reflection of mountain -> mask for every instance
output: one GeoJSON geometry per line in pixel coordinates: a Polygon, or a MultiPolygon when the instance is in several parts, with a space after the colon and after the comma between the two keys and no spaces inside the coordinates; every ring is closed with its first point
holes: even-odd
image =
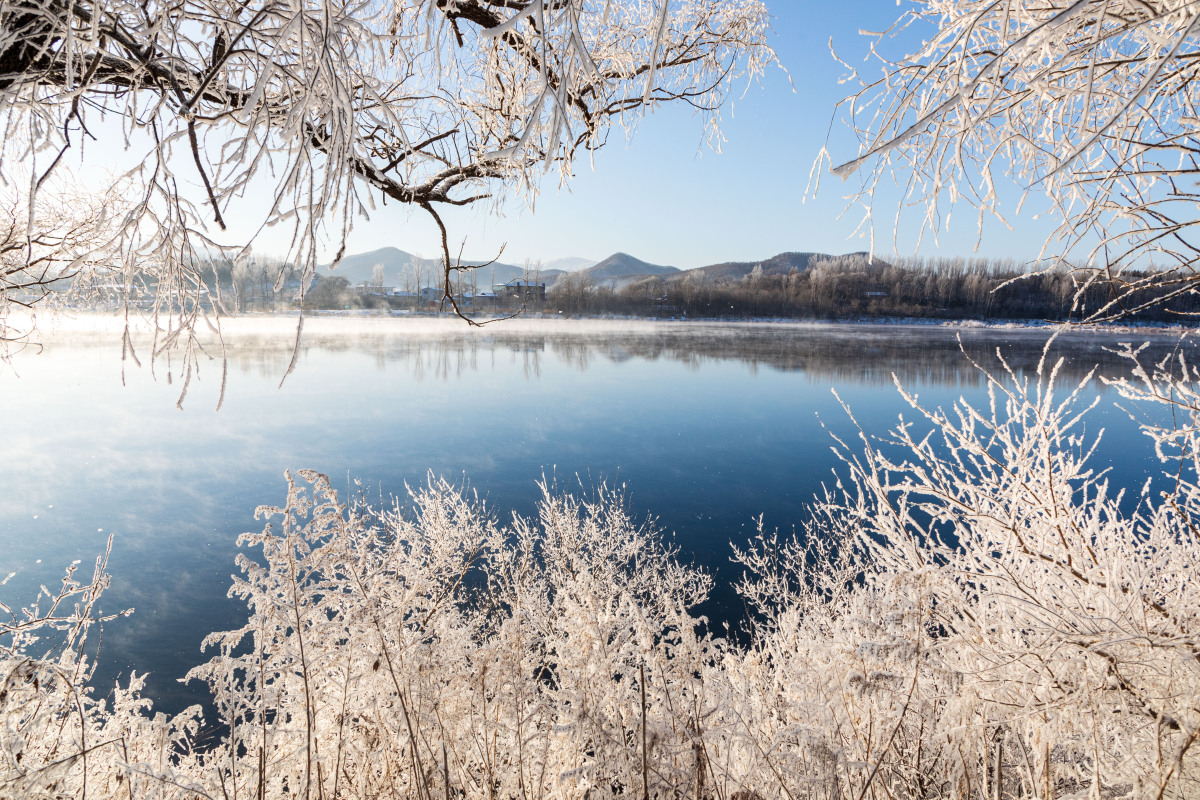
{"type": "MultiPolygon", "coordinates": [[[[737,361],[756,369],[803,371],[816,381],[891,386],[893,373],[902,383],[941,386],[979,386],[983,379],[970,360],[996,374],[1003,371],[996,349],[1017,377],[1034,375],[1050,331],[1034,329],[955,329],[931,326],[831,325],[636,324],[626,332],[610,326],[548,321],[542,324],[491,325],[481,331],[452,325],[421,329],[397,322],[358,331],[326,332],[306,326],[301,355],[313,351],[371,353],[381,368],[409,369],[417,378],[471,371],[498,353],[516,353],[528,358],[554,359],[581,371],[598,361],[617,363],[633,360],[678,362],[699,370],[709,363],[737,361]]],[[[1099,377],[1128,376],[1130,363],[1111,351],[1122,341],[1151,341],[1142,355],[1143,364],[1159,358],[1180,345],[1174,334],[1101,334],[1082,331],[1059,334],[1047,363],[1062,358],[1058,385],[1065,387],[1080,380],[1095,366],[1099,377]]],[[[281,376],[291,356],[290,338],[238,335],[225,338],[233,367],[281,376]]]]}

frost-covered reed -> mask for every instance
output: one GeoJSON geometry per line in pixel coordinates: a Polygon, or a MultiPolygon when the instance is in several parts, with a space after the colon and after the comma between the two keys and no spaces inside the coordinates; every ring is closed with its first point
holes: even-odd
{"type": "Polygon", "coordinates": [[[102,557],[89,584],[69,572],[61,591],[0,624],[0,797],[545,799],[610,797],[733,800],[824,798],[1183,798],[1200,796],[1200,548],[1200,448],[1198,374],[1177,360],[1143,368],[1117,387],[1131,403],[1175,411],[1171,427],[1146,423],[1167,475],[1126,498],[1088,465],[1094,439],[1084,435],[1077,393],[1053,394],[1054,367],[1038,380],[992,380],[989,408],[924,409],[885,439],[843,444],[840,481],[814,502],[812,518],[793,540],[764,531],[735,557],[747,570],[738,588],[754,613],[743,638],[713,638],[693,611],[710,589],[707,576],[678,562],[651,525],[635,521],[618,495],[602,488],[586,499],[544,488],[537,517],[501,525],[481,501],[435,479],[407,504],[381,512],[341,500],[323,475],[304,471],[289,480],[286,504],[259,509],[268,527],[245,537],[240,576],[231,591],[248,603],[247,625],[206,639],[210,660],[189,674],[210,684],[224,737],[216,746],[196,747],[197,709],[170,719],[150,715],[136,679],[102,699],[89,694],[86,638],[96,622],[94,601],[107,582],[102,557]]]}

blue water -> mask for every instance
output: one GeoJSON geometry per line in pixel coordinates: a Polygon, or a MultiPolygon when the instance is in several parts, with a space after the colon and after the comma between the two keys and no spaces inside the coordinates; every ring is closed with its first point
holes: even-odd
{"type": "MultiPolygon", "coordinates": [[[[0,450],[0,468],[8,481],[0,506],[0,573],[18,573],[0,592],[3,602],[29,601],[40,584],[54,589],[65,565],[78,558],[87,571],[110,533],[115,537],[105,611],[134,607],[134,616],[106,625],[96,681],[99,690],[133,669],[152,672],[146,692],[162,710],[175,711],[196,700],[202,689],[176,682],[201,656],[198,644],[207,632],[237,626],[243,610],[226,597],[239,532],[261,529],[253,509],[285,498],[284,470],[310,468],[329,474],[335,485],[383,499],[424,481],[428,471],[474,487],[501,518],[533,512],[538,481],[547,477],[567,489],[624,485],[631,509],[655,518],[683,553],[717,575],[713,600],[702,610],[718,623],[739,618],[739,606],[730,589],[729,543],[747,539],[761,514],[767,528],[789,530],[804,520],[806,505],[837,467],[832,434],[850,440],[857,431],[831,389],[849,406],[865,432],[882,434],[910,411],[892,384],[892,373],[930,406],[948,406],[960,397],[983,403],[983,381],[958,348],[998,370],[993,353],[998,347],[1019,377],[1032,374],[1047,334],[1037,331],[956,331],[930,327],[733,325],[533,322],[471,330],[454,323],[429,326],[401,321],[328,323],[317,319],[308,330],[295,372],[279,387],[290,356],[288,331],[259,336],[229,325],[229,380],[224,406],[215,410],[221,363],[207,361],[179,411],[180,384],[131,367],[122,386],[119,340],[111,335],[59,335],[39,353],[21,352],[0,379],[9,421],[0,450]]],[[[1152,450],[1123,412],[1113,407],[1117,393],[1094,380],[1084,395],[1101,398],[1088,430],[1107,429],[1097,465],[1111,467],[1114,483],[1139,486],[1153,467],[1152,450]]],[[[1072,386],[1098,361],[1104,374],[1119,376],[1128,368],[1102,348],[1133,337],[1072,334],[1055,345],[1067,361],[1059,384],[1072,386]]],[[[1173,337],[1158,337],[1159,350],[1176,345],[1173,337]]]]}

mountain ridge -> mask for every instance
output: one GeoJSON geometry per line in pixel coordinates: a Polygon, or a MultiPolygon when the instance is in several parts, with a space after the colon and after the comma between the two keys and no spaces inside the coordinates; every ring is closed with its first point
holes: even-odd
{"type": "Polygon", "coordinates": [[[705,278],[717,280],[735,280],[747,277],[756,268],[761,267],[763,275],[787,275],[794,269],[798,271],[806,270],[814,259],[841,258],[869,255],[866,251],[861,251],[834,256],[830,254],[815,252],[787,251],[759,261],[731,262],[723,262],[685,271],[684,274],[702,274],[705,278]]]}
{"type": "MultiPolygon", "coordinates": [[[[764,275],[786,275],[793,271],[804,271],[816,260],[829,258],[867,256],[864,251],[835,255],[806,251],[786,251],[762,260],[722,262],[684,270],[671,266],[652,264],[623,251],[618,251],[598,262],[578,257],[557,258],[529,267],[499,262],[482,267],[473,280],[480,288],[534,275],[550,287],[562,277],[572,273],[585,275],[595,281],[611,283],[615,289],[641,278],[659,277],[671,282],[696,277],[706,281],[743,280],[759,267],[764,275]]],[[[383,265],[383,285],[404,288],[419,283],[423,286],[441,284],[441,259],[423,258],[395,247],[389,246],[343,257],[332,271],[327,265],[319,268],[318,275],[345,278],[353,285],[374,280],[375,265],[383,265]]],[[[465,260],[463,264],[482,264],[486,262],[465,260]]]]}
{"type": "Polygon", "coordinates": [[[675,267],[651,264],[624,252],[618,251],[584,271],[588,275],[593,278],[606,279],[630,276],[657,275],[668,275],[682,271],[675,267]]]}
{"type": "MultiPolygon", "coordinates": [[[[371,251],[344,256],[331,270],[327,264],[318,268],[319,277],[343,277],[352,285],[373,281],[376,264],[383,267],[383,285],[399,288],[415,288],[417,283],[422,287],[442,284],[442,264],[440,259],[424,258],[392,246],[388,246],[371,251]]],[[[462,273],[466,282],[475,281],[481,289],[490,289],[491,283],[505,283],[525,276],[529,270],[522,266],[498,262],[488,264],[484,261],[464,259],[463,265],[487,265],[474,272],[462,273]]],[[[568,271],[562,269],[544,268],[538,271],[540,278],[550,284],[568,271]]],[[[565,262],[573,259],[558,259],[565,262]]]]}

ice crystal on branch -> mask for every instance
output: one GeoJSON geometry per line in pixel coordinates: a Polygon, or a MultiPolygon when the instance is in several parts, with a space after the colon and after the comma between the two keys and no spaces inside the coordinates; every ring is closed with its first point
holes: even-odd
{"type": "Polygon", "coordinates": [[[883,70],[880,78],[870,68],[856,74],[862,88],[841,106],[859,144],[859,156],[833,168],[835,175],[865,174],[863,188],[855,195],[869,206],[879,184],[895,178],[904,192],[902,204],[925,205],[922,233],[944,228],[956,203],[976,206],[980,225],[988,214],[1009,225],[1002,208],[1006,183],[1015,180],[1019,211],[1031,193],[1046,197],[1045,215],[1059,223],[1042,251],[1079,268],[1082,282],[1107,281],[1114,287],[1108,301],[1080,311],[1101,320],[1165,302],[1162,296],[1192,292],[1200,270],[1193,227],[1200,221],[1200,196],[1196,195],[1198,113],[1196,60],[1200,50],[1200,6],[1190,0],[1001,0],[916,0],[888,32],[874,35],[869,59],[883,70]]]}
{"type": "MultiPolygon", "coordinates": [[[[27,199],[36,197],[50,178],[72,163],[95,164],[114,148],[130,153],[124,204],[114,231],[92,243],[92,258],[131,273],[148,271],[159,290],[155,306],[185,330],[194,328],[214,300],[205,295],[204,265],[219,254],[237,253],[220,245],[227,218],[260,215],[258,225],[284,225],[292,234],[289,257],[311,281],[323,241],[344,242],[356,220],[385,201],[429,212],[441,227],[439,208],[507,197],[532,200],[546,171],[568,180],[578,157],[603,145],[612,131],[631,132],[641,112],[660,103],[687,103],[712,124],[740,77],[757,75],[775,57],[765,43],[767,12],[760,0],[585,0],[514,2],[486,0],[287,0],[69,3],[58,0],[1,0],[0,5],[0,182],[27,199]],[[247,202],[265,185],[271,194],[266,208],[247,202]]],[[[443,256],[447,288],[453,263],[443,227],[443,256]]],[[[42,236],[35,217],[25,238],[42,236]]]]}

